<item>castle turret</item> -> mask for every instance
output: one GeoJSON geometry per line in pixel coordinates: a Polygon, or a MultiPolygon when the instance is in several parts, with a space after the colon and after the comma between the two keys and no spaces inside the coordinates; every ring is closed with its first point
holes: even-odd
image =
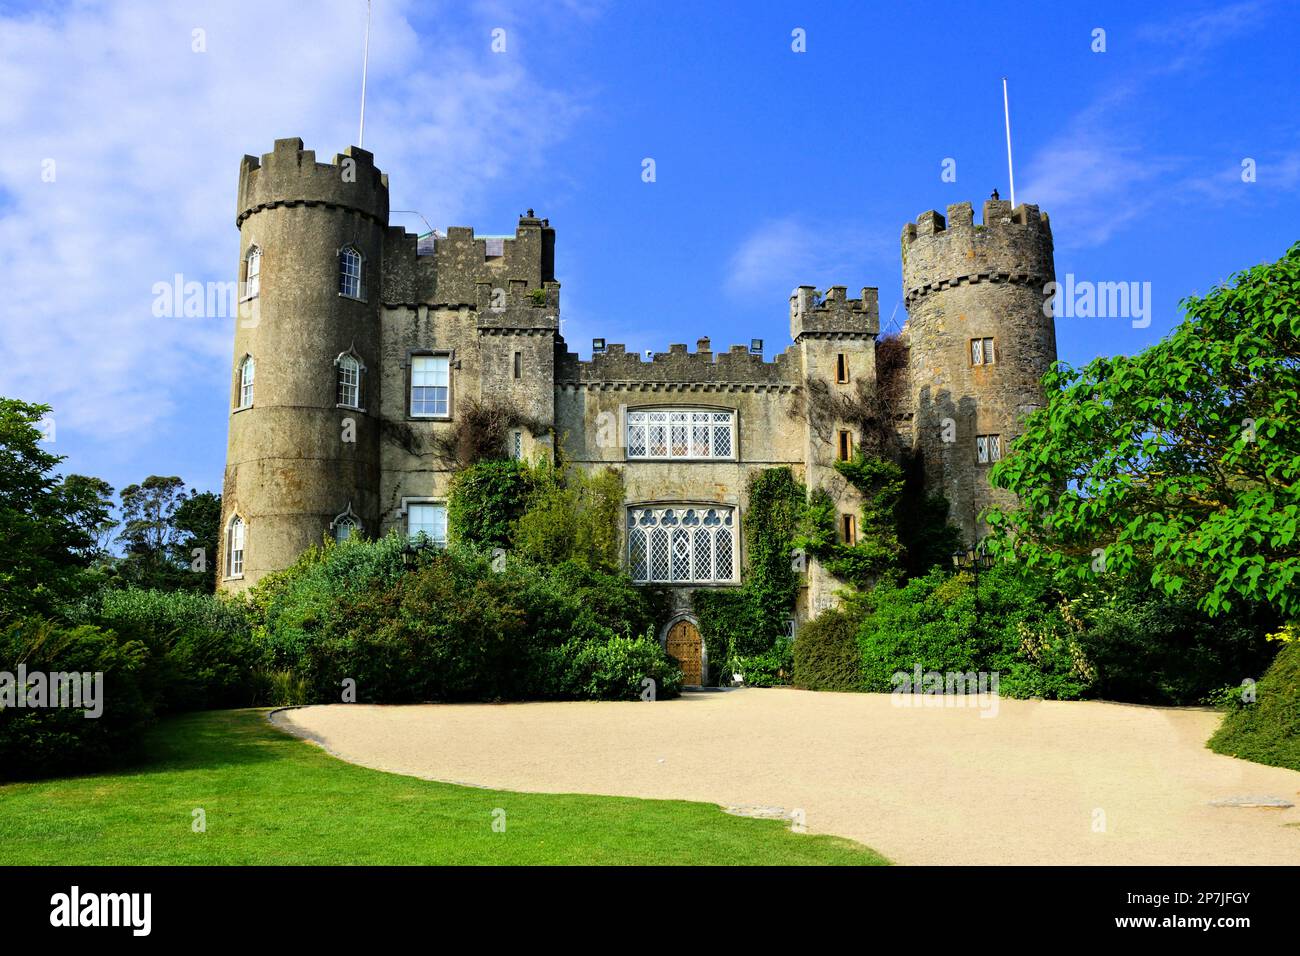
{"type": "Polygon", "coordinates": [[[260,159],[246,155],[241,165],[236,222],[242,239],[239,272],[241,308],[236,324],[228,450],[223,499],[223,533],[218,573],[224,589],[242,590],[269,571],[285,567],[326,534],[379,533],[379,310],[388,201],[387,178],[374,167],[372,154],[354,147],[325,165],[296,138],[277,140],[273,151],[260,159]]]}
{"type": "Polygon", "coordinates": [[[971,542],[985,529],[975,516],[990,504],[1012,505],[1012,495],[987,485],[989,468],[1007,453],[1025,415],[1045,402],[1040,379],[1056,359],[1054,321],[1043,309],[1047,284],[1054,281],[1053,243],[1048,217],[1033,205],[1012,206],[995,196],[984,203],[982,225],[975,225],[969,202],[947,206],[947,218],[931,210],[903,228],[902,241],[904,303],[908,311],[907,332],[914,445],[923,455],[927,486],[950,499],[950,519],[971,542]]]}

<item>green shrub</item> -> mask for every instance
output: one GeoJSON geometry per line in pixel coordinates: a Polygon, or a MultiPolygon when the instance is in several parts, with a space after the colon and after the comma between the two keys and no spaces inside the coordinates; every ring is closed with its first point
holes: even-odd
{"type": "Polygon", "coordinates": [[[534,488],[529,467],[524,461],[508,459],[480,461],[456,473],[451,482],[448,504],[448,523],[458,543],[484,548],[509,547],[513,524],[528,506],[534,488]]]}
{"type": "Polygon", "coordinates": [[[148,648],[149,656],[142,680],[158,713],[203,709],[250,706],[254,699],[252,674],[262,655],[254,641],[246,607],[241,600],[190,592],[127,589],[103,591],[85,613],[92,615],[92,621],[148,648]]]}
{"type": "Polygon", "coordinates": [[[733,664],[737,673],[742,674],[744,684],[756,687],[784,686],[792,684],[794,671],[793,642],[786,639],[778,639],[774,645],[766,651],[752,655],[734,657],[733,664]]]}
{"type": "Polygon", "coordinates": [[[1284,644],[1271,665],[1255,687],[1255,703],[1241,706],[1226,715],[1222,724],[1207,745],[1216,752],[1265,764],[1300,770],[1300,643],[1292,641],[1284,644]]]}
{"type": "Polygon", "coordinates": [[[816,618],[802,624],[793,643],[793,668],[794,682],[797,686],[811,690],[836,691],[858,691],[862,685],[862,657],[857,640],[857,632],[862,623],[862,617],[848,609],[827,609],[816,618]]]}
{"type": "Polygon", "coordinates": [[[1022,573],[1018,568],[1002,566],[979,574],[978,603],[973,577],[970,573],[951,574],[938,568],[899,587],[885,581],[861,599],[866,618],[857,635],[862,657],[863,689],[875,692],[892,692],[892,675],[899,671],[978,672],[999,673],[999,692],[1005,696],[1040,696],[1069,700],[1085,694],[1091,677],[1071,629],[1065,626],[1059,609],[1046,584],[1022,573]]]}
{"type": "Polygon", "coordinates": [[[1277,620],[1265,610],[1240,605],[1231,613],[1212,618],[1196,608],[1196,597],[1165,594],[1142,579],[1125,578],[1105,590],[1090,588],[1071,604],[1071,612],[1081,620],[1080,645],[1097,674],[1091,693],[1105,699],[1164,705],[1200,704],[1221,686],[1239,684],[1244,676],[1263,673],[1276,651],[1264,636],[1277,620]]]}
{"type": "Polygon", "coordinates": [[[556,670],[560,673],[556,696],[589,699],[624,700],[638,700],[650,687],[644,683],[647,679],[653,681],[655,698],[673,697],[680,693],[682,678],[680,670],[665,654],[659,643],[649,636],[634,638],[614,636],[605,640],[579,640],[566,643],[556,653],[556,670]]]}
{"type": "Polygon", "coordinates": [[[59,672],[103,675],[97,703],[101,716],[88,718],[86,710],[68,707],[38,708],[0,706],[0,779],[18,779],[59,774],[82,773],[102,768],[132,756],[138,736],[154,715],[149,698],[140,681],[150,653],[141,643],[123,640],[112,632],[88,625],[70,626],[41,618],[33,617],[16,620],[0,630],[0,671],[16,676],[22,664],[28,674],[59,672]]]}
{"type": "Polygon", "coordinates": [[[510,535],[512,548],[521,556],[538,564],[549,565],[571,562],[609,573],[617,573],[621,567],[619,543],[624,491],[621,473],[609,467],[591,474],[579,469],[561,470],[542,460],[529,467],[530,497],[526,509],[515,519],[510,535]]]}

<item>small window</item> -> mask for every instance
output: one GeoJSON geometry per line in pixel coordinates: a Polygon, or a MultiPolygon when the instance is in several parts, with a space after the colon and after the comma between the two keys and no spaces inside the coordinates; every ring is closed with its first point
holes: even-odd
{"type": "Polygon", "coordinates": [[[340,292],[343,296],[361,300],[365,299],[364,263],[361,254],[355,249],[349,246],[341,250],[339,256],[340,292]]]}
{"type": "Polygon", "coordinates": [[[845,513],[841,517],[841,534],[843,543],[847,545],[852,545],[856,544],[856,519],[854,515],[845,513]]]}
{"type": "Polygon", "coordinates": [[[248,354],[239,365],[238,401],[237,408],[248,408],[252,406],[254,393],[255,362],[252,356],[248,354]]]}
{"type": "Polygon", "coordinates": [[[245,284],[244,299],[251,299],[258,296],[260,289],[260,266],[261,252],[259,247],[255,245],[249,248],[245,261],[245,284]]]}
{"type": "Polygon", "coordinates": [[[521,379],[522,375],[522,353],[518,351],[513,353],[513,378],[517,380],[521,379]]]}
{"type": "Polygon", "coordinates": [[[243,576],[245,543],[245,525],[241,517],[235,515],[230,520],[227,532],[226,569],[226,576],[230,578],[243,576]]]}
{"type": "Polygon", "coordinates": [[[444,503],[413,503],[408,506],[407,515],[407,533],[410,540],[424,539],[438,547],[445,547],[447,543],[447,509],[444,503]]]}
{"type": "Polygon", "coordinates": [[[980,365],[993,364],[995,360],[994,340],[990,337],[971,339],[971,365],[980,365]]]}
{"type": "Polygon", "coordinates": [[[836,355],[836,382],[839,384],[844,384],[849,382],[849,376],[847,358],[843,352],[836,355]]]}
{"type": "Polygon", "coordinates": [[[412,356],[411,376],[410,415],[417,417],[449,417],[449,391],[450,357],[446,355],[412,356]]]}
{"type": "Polygon", "coordinates": [[[361,383],[363,367],[356,355],[345,353],[336,359],[337,377],[337,403],[342,406],[361,409],[361,383]]]}
{"type": "Polygon", "coordinates": [[[1002,456],[1001,444],[999,435],[979,435],[977,439],[977,463],[989,463],[999,461],[1002,456]]]}
{"type": "Polygon", "coordinates": [[[354,519],[342,519],[334,526],[334,534],[335,540],[341,543],[350,539],[357,532],[357,524],[354,519]]]}
{"type": "Polygon", "coordinates": [[[852,459],[853,455],[853,443],[851,431],[846,430],[840,430],[838,434],[838,459],[841,461],[848,461],[852,459]]]}
{"type": "Polygon", "coordinates": [[[521,430],[515,429],[510,434],[510,457],[516,460],[521,460],[523,457],[522,434],[521,430]]]}

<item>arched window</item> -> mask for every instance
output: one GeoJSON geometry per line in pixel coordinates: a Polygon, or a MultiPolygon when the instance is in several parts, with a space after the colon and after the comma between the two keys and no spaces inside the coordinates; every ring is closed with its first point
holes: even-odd
{"type": "Polygon", "coordinates": [[[669,507],[633,508],[628,510],[628,558],[631,577],[635,582],[678,583],[730,583],[736,580],[734,509],[729,507],[673,506],[669,507]]]}
{"type": "Polygon", "coordinates": [[[330,528],[336,541],[343,542],[361,533],[362,529],[360,521],[353,511],[350,501],[344,512],[336,516],[332,522],[330,528]]]}
{"type": "Polygon", "coordinates": [[[339,251],[340,295],[361,300],[365,299],[364,264],[363,257],[355,248],[348,246],[339,251]]]}
{"type": "Polygon", "coordinates": [[[237,408],[247,408],[252,406],[253,400],[255,361],[251,355],[246,355],[239,365],[238,388],[238,399],[237,408]]]}
{"type": "Polygon", "coordinates": [[[362,408],[362,376],[365,368],[354,352],[349,351],[341,354],[336,358],[337,382],[337,405],[358,409],[362,408]]]}
{"type": "Polygon", "coordinates": [[[250,299],[258,296],[260,289],[260,269],[261,251],[258,246],[254,245],[248,249],[245,260],[245,282],[244,299],[250,299]]]}
{"type": "Polygon", "coordinates": [[[226,546],[226,576],[231,578],[243,576],[245,543],[246,539],[244,520],[238,515],[233,515],[228,524],[226,546]]]}

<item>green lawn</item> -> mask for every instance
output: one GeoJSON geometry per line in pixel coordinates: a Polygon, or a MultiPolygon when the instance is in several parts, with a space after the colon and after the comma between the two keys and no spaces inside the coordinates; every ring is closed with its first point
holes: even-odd
{"type": "Polygon", "coordinates": [[[709,804],[606,797],[512,793],[430,782],[353,766],[270,726],[263,710],[202,712],[165,720],[149,733],[149,762],[124,771],[84,777],[0,786],[0,864],[885,864],[875,852],[845,839],[792,833],[783,822],[734,817],[709,804]],[[206,812],[206,832],[192,832],[194,809],[206,812]],[[505,832],[493,831],[494,810],[505,810],[505,832]]]}

